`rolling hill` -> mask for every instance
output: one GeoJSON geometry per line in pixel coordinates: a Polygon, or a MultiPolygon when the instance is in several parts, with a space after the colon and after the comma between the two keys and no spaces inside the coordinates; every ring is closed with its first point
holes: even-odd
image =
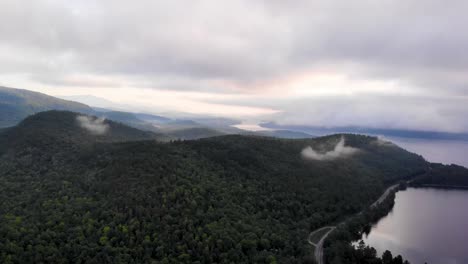
{"type": "Polygon", "coordinates": [[[307,262],[310,250],[305,241],[309,231],[360,211],[378,197],[387,185],[425,171],[428,165],[420,156],[408,152],[392,144],[383,144],[373,137],[347,134],[310,139],[289,140],[265,137],[233,135],[167,143],[151,140],[152,135],[120,124],[91,117],[84,118],[98,127],[104,122],[109,126],[105,131],[92,126],[85,128],[77,123],[77,117],[82,115],[68,112],[52,111],[38,114],[26,119],[17,126],[1,131],[0,175],[0,263],[23,263],[39,262],[56,263],[72,262],[87,263],[300,263],[307,262]],[[353,150],[326,160],[304,158],[301,154],[308,146],[322,153],[336,152],[342,139],[346,140],[345,148],[353,150]]]}
{"type": "Polygon", "coordinates": [[[70,150],[78,146],[88,146],[95,143],[143,140],[164,140],[166,136],[144,131],[143,131],[109,120],[99,119],[95,117],[67,111],[59,111],[53,110],[39,113],[28,117],[22,121],[15,127],[6,128],[1,131],[0,144],[0,153],[10,150],[38,149],[41,152],[48,152],[53,151],[60,153],[70,150]]]}

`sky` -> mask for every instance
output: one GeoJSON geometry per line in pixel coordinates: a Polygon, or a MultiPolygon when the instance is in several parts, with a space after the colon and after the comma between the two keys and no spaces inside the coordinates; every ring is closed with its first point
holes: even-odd
{"type": "Polygon", "coordinates": [[[200,0],[196,1],[168,1],[146,0],[135,1],[105,0],[100,1],[88,0],[65,1],[53,0],[0,0],[0,85],[33,90],[68,98],[98,97],[131,110],[155,113],[174,112],[239,118],[248,124],[263,121],[274,121],[281,124],[328,126],[355,126],[459,132],[468,132],[468,58],[467,1],[417,0],[344,1],[326,0],[306,1],[256,0],[234,1],[200,0]]]}

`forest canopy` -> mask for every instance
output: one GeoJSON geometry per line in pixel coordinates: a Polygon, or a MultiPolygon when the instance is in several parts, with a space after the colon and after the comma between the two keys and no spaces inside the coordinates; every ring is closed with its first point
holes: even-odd
{"type": "Polygon", "coordinates": [[[110,121],[105,121],[109,128],[106,134],[99,135],[88,133],[76,123],[76,113],[51,111],[31,116],[15,127],[2,131],[0,137],[0,263],[222,263],[302,263],[309,260],[312,252],[306,241],[307,235],[313,229],[342,220],[346,216],[359,212],[379,196],[386,186],[425,171],[428,165],[422,157],[408,152],[392,144],[379,144],[375,137],[348,134],[327,136],[322,138],[289,140],[254,136],[222,136],[190,141],[159,142],[153,135],[110,121]],[[314,160],[303,158],[300,152],[307,146],[324,153],[333,149],[344,138],[347,146],[360,150],[354,154],[327,160],[314,160]]]}

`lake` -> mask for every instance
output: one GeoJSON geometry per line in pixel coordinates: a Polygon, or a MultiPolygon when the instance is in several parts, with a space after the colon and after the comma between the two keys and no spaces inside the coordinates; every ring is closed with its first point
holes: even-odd
{"type": "Polygon", "coordinates": [[[409,151],[422,155],[428,161],[441,163],[448,164],[455,164],[463,166],[468,167],[468,156],[465,154],[468,153],[468,141],[448,140],[434,140],[418,139],[402,138],[390,137],[389,140],[402,147],[409,151]]]}
{"type": "Polygon", "coordinates": [[[433,264],[468,264],[468,230],[467,226],[468,220],[468,191],[462,190],[450,190],[427,188],[408,188],[407,190],[398,192],[395,199],[395,205],[392,211],[373,226],[369,234],[362,237],[365,243],[377,249],[379,256],[387,249],[395,256],[399,254],[414,264],[424,263],[433,264]]]}

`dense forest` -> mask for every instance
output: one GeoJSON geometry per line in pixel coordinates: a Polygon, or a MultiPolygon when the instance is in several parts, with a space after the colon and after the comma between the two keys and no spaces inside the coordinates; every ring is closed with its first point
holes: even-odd
{"type": "Polygon", "coordinates": [[[411,186],[426,186],[446,188],[468,188],[468,169],[464,167],[452,164],[453,165],[447,165],[432,163],[430,166],[430,170],[425,174],[418,177],[412,182],[411,186]]]}
{"type": "Polygon", "coordinates": [[[347,134],[311,139],[290,140],[253,136],[223,136],[190,141],[159,142],[157,136],[105,120],[108,131],[101,135],[90,133],[77,124],[77,113],[52,111],[31,116],[15,127],[1,131],[0,137],[0,263],[293,263],[302,263],[310,260],[311,250],[306,241],[307,235],[311,230],[332,223],[338,223],[347,216],[354,215],[366,208],[379,196],[386,186],[427,170],[428,164],[419,156],[408,152],[392,144],[381,142],[373,137],[347,134]],[[321,151],[331,150],[343,136],[347,145],[360,150],[353,155],[324,161],[301,158],[301,150],[308,146],[321,151]]]}

